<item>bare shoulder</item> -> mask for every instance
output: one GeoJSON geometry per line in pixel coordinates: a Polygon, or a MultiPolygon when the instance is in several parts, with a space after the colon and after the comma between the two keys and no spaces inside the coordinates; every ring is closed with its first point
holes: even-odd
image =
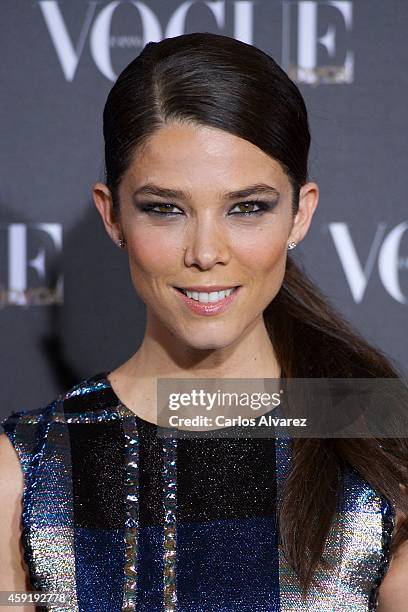
{"type": "Polygon", "coordinates": [[[6,433],[0,433],[0,459],[2,471],[9,469],[14,470],[14,475],[18,474],[22,476],[22,472],[17,454],[9,438],[6,433]]]}
{"type": "Polygon", "coordinates": [[[23,486],[24,480],[19,458],[11,442],[6,434],[2,433],[0,436],[0,485],[1,507],[4,513],[6,506],[8,510],[12,504],[16,505],[20,499],[23,492],[23,486]]]}
{"type": "Polygon", "coordinates": [[[24,478],[19,459],[15,449],[6,434],[2,433],[0,437],[0,506],[1,510],[0,533],[0,577],[0,590],[24,590],[29,586],[23,560],[20,538],[21,532],[22,497],[24,486],[24,478]]]}
{"type": "MultiPolygon", "coordinates": [[[[408,540],[402,543],[391,557],[389,567],[379,589],[378,606],[378,612],[408,612],[408,540]]],[[[401,521],[405,519],[405,515],[397,509],[396,514],[396,525],[398,526],[401,521]]]]}

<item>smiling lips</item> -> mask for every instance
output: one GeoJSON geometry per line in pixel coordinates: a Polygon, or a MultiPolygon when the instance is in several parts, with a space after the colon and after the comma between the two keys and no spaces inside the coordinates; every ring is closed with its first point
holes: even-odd
{"type": "Polygon", "coordinates": [[[177,293],[190,310],[198,314],[207,315],[211,315],[218,314],[225,311],[235,299],[240,290],[240,286],[228,286],[214,285],[212,286],[191,286],[187,288],[176,287],[177,293]]]}

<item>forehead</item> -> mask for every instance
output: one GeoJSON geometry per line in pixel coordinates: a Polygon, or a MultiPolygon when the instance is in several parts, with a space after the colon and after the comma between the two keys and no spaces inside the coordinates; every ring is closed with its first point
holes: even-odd
{"type": "Polygon", "coordinates": [[[159,128],[135,154],[126,174],[132,183],[159,182],[167,187],[175,187],[188,184],[191,188],[203,188],[221,191],[230,188],[232,184],[238,188],[242,185],[263,181],[272,182],[280,192],[289,189],[289,181],[279,163],[250,142],[220,129],[188,123],[180,124],[173,123],[159,128]]]}

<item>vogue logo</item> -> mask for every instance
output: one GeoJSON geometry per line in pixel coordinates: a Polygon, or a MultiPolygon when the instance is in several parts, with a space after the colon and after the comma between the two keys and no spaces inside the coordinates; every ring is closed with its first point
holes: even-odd
{"type": "MultiPolygon", "coordinates": [[[[186,32],[186,20],[192,6],[199,3],[207,7],[220,33],[226,33],[226,10],[227,0],[184,0],[173,12],[164,28],[156,14],[146,1],[136,0],[117,0],[107,3],[100,11],[97,0],[88,2],[85,6],[80,33],[75,43],[70,33],[58,0],[39,0],[39,6],[66,80],[72,82],[88,39],[91,56],[96,66],[103,75],[113,82],[117,76],[112,66],[111,49],[137,45],[141,48],[149,41],[158,42],[164,38],[178,36],[186,32]],[[134,8],[138,16],[134,23],[141,22],[142,29],[141,36],[136,32],[131,36],[112,36],[111,31],[112,19],[118,7],[125,4],[134,8]]],[[[281,12],[282,26],[282,65],[294,80],[310,84],[327,83],[352,83],[354,58],[352,51],[347,49],[347,36],[353,25],[352,0],[328,0],[324,2],[315,0],[302,0],[295,2],[284,1],[275,4],[281,12]],[[341,62],[335,61],[339,39],[343,58],[341,62]],[[318,50],[323,51],[326,59],[323,63],[318,57],[318,50]],[[296,48],[295,57],[290,56],[292,47],[296,48]],[[325,31],[323,35],[318,34],[319,29],[325,31]]],[[[253,45],[254,25],[254,0],[234,0],[227,5],[232,7],[232,37],[253,45]]],[[[198,23],[195,29],[200,29],[198,23]]]]}
{"type": "Polygon", "coordinates": [[[55,223],[36,223],[30,224],[15,223],[8,225],[1,225],[0,230],[6,234],[5,244],[7,249],[6,262],[6,268],[1,268],[0,306],[11,305],[21,306],[63,304],[63,275],[55,271],[55,265],[51,264],[62,251],[62,225],[55,223]],[[29,256],[28,251],[35,251],[35,256],[29,256]]]}
{"type": "Polygon", "coordinates": [[[365,263],[361,262],[356,250],[347,223],[336,222],[327,224],[355,303],[360,303],[363,299],[370,277],[377,262],[379,276],[384,287],[391,297],[402,304],[408,304],[408,299],[401,290],[399,274],[401,270],[408,270],[408,258],[404,258],[399,255],[401,239],[408,228],[408,222],[402,222],[385,235],[386,224],[382,223],[378,224],[376,232],[371,244],[365,263]]]}
{"type": "Polygon", "coordinates": [[[314,85],[321,83],[353,83],[354,69],[354,54],[347,46],[347,39],[353,25],[353,5],[351,1],[328,0],[324,2],[320,2],[305,0],[295,3],[284,0],[282,4],[282,66],[293,80],[314,85]],[[293,33],[297,29],[297,54],[293,59],[290,52],[293,33]],[[318,50],[325,54],[327,59],[321,65],[318,60],[318,50]],[[341,39],[342,52],[338,48],[337,39],[341,39]],[[318,35],[318,29],[325,31],[323,35],[318,35]],[[335,57],[340,54],[343,56],[342,61],[335,57]],[[323,20],[322,12],[326,12],[323,20]]]}
{"type": "MultiPolygon", "coordinates": [[[[164,31],[156,14],[146,3],[138,0],[130,0],[126,3],[119,0],[109,3],[96,15],[97,1],[89,2],[77,43],[73,43],[57,0],[40,0],[39,5],[52,40],[65,77],[67,81],[73,81],[88,36],[92,57],[97,67],[104,76],[113,81],[118,78],[113,69],[110,53],[111,37],[111,24],[114,13],[119,6],[125,4],[133,6],[138,12],[142,25],[141,47],[150,41],[157,42],[164,38],[177,36],[184,33],[186,17],[192,5],[196,4],[196,0],[188,0],[180,4],[171,16],[164,31]]],[[[234,37],[248,43],[252,43],[252,29],[253,7],[252,0],[238,0],[233,2],[234,18],[234,37]]],[[[214,17],[220,32],[225,28],[225,0],[203,2],[214,17]]]]}

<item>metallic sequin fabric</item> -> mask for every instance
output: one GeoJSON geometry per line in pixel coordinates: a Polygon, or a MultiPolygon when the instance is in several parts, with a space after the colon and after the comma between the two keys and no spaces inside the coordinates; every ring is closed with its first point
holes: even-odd
{"type": "Polygon", "coordinates": [[[80,383],[44,408],[11,413],[2,423],[19,457],[25,478],[22,520],[22,541],[31,583],[34,590],[64,593],[68,602],[51,608],[57,612],[162,612],[280,612],[309,610],[315,612],[358,612],[375,610],[378,588],[387,568],[391,533],[395,522],[394,508],[350,468],[344,471],[340,500],[324,552],[333,569],[318,573],[319,587],[311,588],[307,600],[302,599],[300,586],[278,543],[276,508],[291,461],[290,440],[282,438],[190,439],[157,436],[157,427],[135,415],[116,396],[104,372],[80,383]]]}

